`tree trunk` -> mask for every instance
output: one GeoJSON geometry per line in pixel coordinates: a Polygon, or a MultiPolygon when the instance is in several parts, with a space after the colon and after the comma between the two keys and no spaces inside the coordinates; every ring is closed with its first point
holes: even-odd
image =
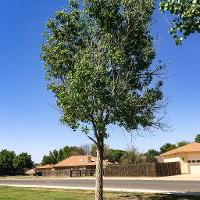
{"type": "Polygon", "coordinates": [[[103,200],[103,148],[104,150],[103,141],[101,144],[97,145],[97,153],[96,170],[96,183],[95,196],[95,200],[103,200]]]}

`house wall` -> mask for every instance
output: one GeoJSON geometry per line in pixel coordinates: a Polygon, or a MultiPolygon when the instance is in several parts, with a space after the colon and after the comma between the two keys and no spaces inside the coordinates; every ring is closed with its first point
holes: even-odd
{"type": "Polygon", "coordinates": [[[181,166],[181,173],[183,174],[187,173],[185,174],[191,173],[190,168],[190,166],[195,165],[195,166],[199,166],[199,170],[200,168],[200,152],[192,152],[190,153],[186,153],[174,154],[163,157],[165,163],[166,162],[178,162],[176,161],[180,162],[181,166]]]}
{"type": "Polygon", "coordinates": [[[193,153],[188,153],[187,155],[188,169],[190,174],[200,174],[200,152],[191,152],[193,153]]]}
{"type": "Polygon", "coordinates": [[[166,156],[162,159],[164,159],[164,163],[169,162],[180,162],[181,168],[181,173],[184,174],[188,174],[189,172],[189,170],[187,160],[187,154],[181,153],[183,154],[174,154],[166,156]]]}
{"type": "Polygon", "coordinates": [[[81,169],[79,170],[84,169],[96,169],[96,166],[70,166],[66,167],[55,167],[55,170],[59,170],[72,169],[81,169]]]}

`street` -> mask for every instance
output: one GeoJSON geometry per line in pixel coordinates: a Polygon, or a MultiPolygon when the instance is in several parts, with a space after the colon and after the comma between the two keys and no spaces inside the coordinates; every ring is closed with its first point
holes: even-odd
{"type": "MultiPolygon", "coordinates": [[[[104,188],[107,189],[120,189],[127,190],[125,189],[146,190],[165,191],[168,192],[200,192],[200,181],[173,181],[167,180],[169,181],[163,180],[104,180],[104,188]]],[[[50,187],[54,186],[58,188],[61,187],[66,187],[73,188],[71,187],[83,188],[94,188],[95,184],[95,180],[91,179],[37,179],[26,179],[28,180],[22,179],[24,180],[16,179],[0,179],[0,185],[23,186],[32,186],[37,187],[35,186],[42,187],[43,186],[50,187]]]]}

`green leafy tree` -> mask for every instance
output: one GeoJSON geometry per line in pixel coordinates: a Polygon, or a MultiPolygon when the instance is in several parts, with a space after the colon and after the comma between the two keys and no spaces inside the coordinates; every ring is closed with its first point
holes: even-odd
{"type": "MultiPolygon", "coordinates": [[[[113,149],[109,148],[109,146],[105,144],[104,145],[104,153],[103,157],[104,159],[108,159],[111,162],[120,162],[121,157],[124,155],[125,151],[116,149],[113,149]]],[[[91,149],[90,154],[95,157],[97,156],[97,147],[95,144],[91,146],[91,149]]]]}
{"type": "Polygon", "coordinates": [[[145,162],[146,161],[148,163],[152,163],[157,162],[156,156],[157,156],[161,153],[159,152],[154,149],[150,149],[144,154],[146,158],[145,162]]]}
{"type": "Polygon", "coordinates": [[[160,151],[161,153],[165,153],[166,152],[177,148],[178,147],[174,144],[167,143],[165,144],[160,147],[160,151]]]}
{"type": "Polygon", "coordinates": [[[58,160],[59,162],[63,160],[64,160],[65,156],[64,158],[64,153],[63,149],[60,149],[58,152],[58,160]]]}
{"type": "Polygon", "coordinates": [[[15,169],[19,170],[23,173],[25,169],[31,169],[33,166],[33,162],[31,158],[31,155],[28,155],[28,153],[24,152],[20,153],[19,155],[15,156],[15,159],[14,157],[13,162],[15,169]]]}
{"type": "Polygon", "coordinates": [[[185,141],[181,141],[177,143],[177,147],[181,147],[190,143],[191,142],[185,141]]]}
{"type": "Polygon", "coordinates": [[[122,156],[121,155],[120,162],[122,164],[130,164],[143,163],[145,161],[145,157],[140,153],[138,152],[136,148],[132,147],[127,151],[126,150],[122,156]]]}
{"type": "Polygon", "coordinates": [[[161,0],[160,7],[161,11],[168,11],[173,15],[175,16],[171,24],[170,32],[174,39],[177,45],[181,44],[183,39],[186,38],[193,33],[197,32],[200,33],[200,0],[161,0]]]}
{"type": "Polygon", "coordinates": [[[195,142],[196,142],[200,143],[200,134],[197,134],[195,138],[195,142]]]}
{"type": "Polygon", "coordinates": [[[44,155],[42,159],[42,164],[41,162],[42,165],[53,164],[53,162],[50,156],[48,155],[44,155]]]}
{"type": "Polygon", "coordinates": [[[15,152],[14,151],[10,151],[6,149],[4,149],[0,151],[0,172],[1,170],[3,174],[6,175],[14,175],[15,173],[15,169],[13,161],[16,156],[15,152]]]}
{"type": "Polygon", "coordinates": [[[109,153],[110,151],[108,159],[110,162],[120,162],[120,161],[122,157],[125,153],[125,151],[117,149],[111,149],[110,148],[109,153]]]}
{"type": "Polygon", "coordinates": [[[48,155],[44,155],[42,161],[42,165],[51,164],[55,164],[59,162],[59,151],[55,149],[56,150],[51,151],[50,150],[48,155]]]}
{"type": "Polygon", "coordinates": [[[85,0],[79,5],[77,0],[71,0],[69,9],[56,12],[54,19],[48,20],[46,24],[47,30],[44,35],[45,39],[42,49],[41,57],[45,63],[46,77],[48,84],[48,89],[52,91],[56,98],[56,102],[61,112],[61,122],[75,130],[80,129],[97,147],[96,184],[95,200],[103,200],[103,163],[104,143],[105,139],[109,137],[106,127],[110,124],[118,125],[125,128],[129,132],[142,128],[149,129],[153,127],[160,128],[161,122],[158,114],[162,105],[163,95],[161,89],[162,83],[159,79],[160,71],[163,65],[153,66],[152,63],[155,57],[155,50],[153,44],[153,39],[149,31],[154,5],[154,0],[118,0],[114,1],[108,0],[85,0]]]}
{"type": "Polygon", "coordinates": [[[63,149],[64,158],[66,158],[70,157],[73,150],[73,147],[65,146],[63,149]]]}
{"type": "Polygon", "coordinates": [[[58,150],[56,149],[52,151],[51,152],[50,150],[48,155],[44,155],[42,161],[42,165],[51,164],[55,164],[73,155],[87,155],[87,153],[84,146],[77,147],[75,146],[70,147],[68,146],[63,147],[65,148],[59,149],[58,150]]]}

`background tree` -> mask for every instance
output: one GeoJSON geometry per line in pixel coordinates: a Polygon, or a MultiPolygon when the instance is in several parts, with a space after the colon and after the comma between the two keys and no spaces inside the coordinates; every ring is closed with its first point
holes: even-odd
{"type": "Polygon", "coordinates": [[[58,161],[61,161],[65,159],[64,154],[64,153],[63,149],[59,149],[58,154],[58,161]]]}
{"type": "Polygon", "coordinates": [[[66,158],[67,158],[74,155],[87,155],[86,149],[85,145],[79,147],[73,146],[66,146],[63,148],[57,150],[57,149],[52,150],[54,151],[49,151],[49,153],[48,155],[44,155],[42,161],[42,165],[51,164],[55,164],[65,159],[66,158]]]}
{"type": "Polygon", "coordinates": [[[130,150],[125,151],[123,155],[121,156],[120,161],[121,164],[130,164],[143,163],[145,161],[145,157],[140,153],[138,152],[136,148],[132,147],[130,148],[128,149],[130,150]]]}
{"type": "Polygon", "coordinates": [[[161,11],[169,11],[173,16],[174,14],[174,18],[171,24],[170,32],[174,39],[177,45],[181,44],[182,40],[187,37],[191,34],[196,32],[200,33],[200,17],[199,19],[200,13],[200,0],[161,0],[160,7],[161,11]]]}
{"type": "Polygon", "coordinates": [[[157,156],[161,153],[159,152],[154,149],[150,149],[144,154],[146,158],[145,161],[145,162],[150,163],[158,162],[157,161],[156,156],[157,156]]]}
{"type": "Polygon", "coordinates": [[[27,155],[29,154],[25,152],[23,152],[18,155],[14,157],[13,162],[14,167],[22,173],[25,173],[23,172],[27,169],[31,169],[33,166],[33,162],[31,158],[31,155],[27,155]]]}
{"type": "Polygon", "coordinates": [[[196,142],[200,143],[200,134],[197,134],[195,138],[195,142],[196,142]]]}
{"type": "Polygon", "coordinates": [[[51,164],[55,164],[59,162],[60,161],[59,158],[60,158],[59,154],[59,150],[54,149],[53,151],[49,151],[49,154],[48,155],[44,155],[42,161],[42,165],[51,164]]]}
{"type": "Polygon", "coordinates": [[[177,147],[181,147],[190,143],[191,142],[185,141],[181,141],[177,143],[177,147]]]}
{"type": "Polygon", "coordinates": [[[73,150],[73,147],[65,146],[63,149],[64,158],[66,158],[70,157],[73,150]]]}
{"type": "Polygon", "coordinates": [[[174,144],[167,143],[165,144],[160,147],[160,151],[161,153],[165,153],[166,152],[177,148],[178,147],[174,144]]]}
{"type": "Polygon", "coordinates": [[[158,114],[163,105],[161,102],[163,95],[161,91],[162,81],[159,80],[161,65],[153,66],[152,63],[155,57],[155,50],[153,44],[153,39],[149,31],[154,5],[154,0],[119,0],[115,1],[107,0],[84,0],[80,11],[78,1],[70,0],[70,9],[56,12],[54,20],[48,20],[46,24],[47,28],[45,35],[45,41],[42,47],[41,59],[45,62],[46,78],[48,82],[48,87],[55,95],[57,104],[60,109],[61,115],[61,122],[76,130],[80,128],[87,137],[94,142],[97,148],[96,185],[95,200],[103,200],[103,164],[104,140],[109,137],[107,130],[108,124],[114,124],[123,127],[129,132],[139,129],[161,128],[161,119],[158,114]]]}
{"type": "Polygon", "coordinates": [[[71,155],[73,156],[75,156],[78,155],[76,156],[80,155],[84,156],[87,155],[87,151],[84,146],[76,147],[75,145],[73,148],[72,146],[72,150],[71,155]]]}
{"type": "Polygon", "coordinates": [[[0,170],[3,174],[4,175],[14,175],[15,173],[15,169],[13,161],[16,155],[14,151],[10,151],[6,149],[4,149],[0,151],[0,170]]]}
{"type": "Polygon", "coordinates": [[[111,149],[109,150],[110,154],[109,152],[109,157],[107,158],[109,161],[114,163],[117,162],[119,163],[122,159],[122,157],[125,153],[125,151],[117,149],[111,149]]]}

